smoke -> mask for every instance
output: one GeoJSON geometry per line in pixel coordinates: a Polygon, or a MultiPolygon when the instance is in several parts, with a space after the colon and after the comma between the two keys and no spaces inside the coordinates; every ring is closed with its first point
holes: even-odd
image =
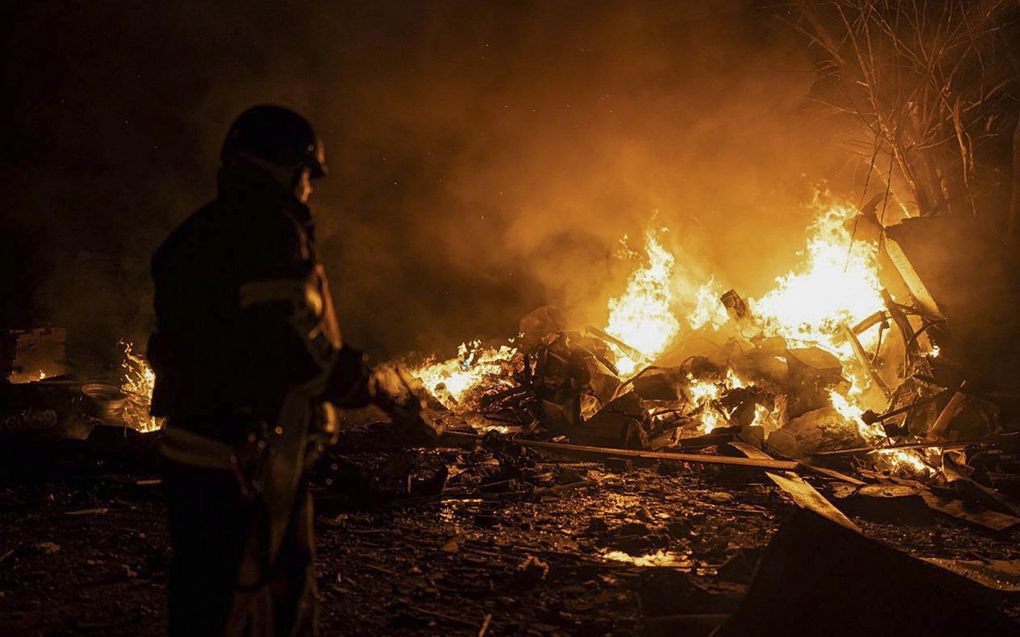
{"type": "Polygon", "coordinates": [[[347,339],[381,358],[406,351],[443,349],[474,336],[510,336],[520,316],[540,303],[557,302],[579,323],[604,321],[606,298],[620,291],[633,264],[614,257],[623,234],[637,247],[649,221],[664,226],[684,271],[756,293],[793,262],[809,213],[805,206],[821,179],[841,186],[853,180],[848,150],[837,143],[838,127],[813,113],[808,102],[813,70],[784,28],[748,2],[680,3],[521,2],[360,2],[308,7],[210,4],[29,3],[7,22],[8,156],[2,166],[10,202],[3,247],[32,244],[9,261],[24,289],[8,282],[3,292],[31,311],[10,312],[6,319],[81,324],[83,315],[139,335],[147,329],[149,296],[143,265],[164,235],[213,194],[217,149],[231,118],[252,103],[283,103],[308,115],[326,140],[331,175],[317,184],[312,206],[320,227],[320,252],[332,279],[347,339]],[[96,274],[83,291],[81,252],[127,258],[120,274],[96,274]],[[98,305],[93,288],[107,291],[98,305]]]}

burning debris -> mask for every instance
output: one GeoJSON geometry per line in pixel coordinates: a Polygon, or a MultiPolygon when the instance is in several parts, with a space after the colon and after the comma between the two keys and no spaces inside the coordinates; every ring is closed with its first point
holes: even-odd
{"type": "MultiPolygon", "coordinates": [[[[518,444],[545,452],[744,466],[786,473],[773,479],[800,502],[819,504],[823,515],[835,509],[792,471],[822,472],[854,485],[906,484],[926,506],[994,529],[1020,524],[1020,510],[995,490],[985,475],[1012,475],[1013,455],[988,453],[1004,436],[1000,412],[1012,406],[978,391],[963,378],[980,375],[959,364],[959,343],[947,329],[944,312],[933,313],[934,296],[945,297],[944,289],[925,287],[927,301],[919,303],[911,292],[923,284],[917,269],[909,287],[894,279],[918,250],[899,226],[888,234],[897,236],[894,265],[888,265],[885,234],[854,231],[861,218],[850,205],[823,204],[807,232],[801,263],[775,280],[774,288],[754,298],[724,288],[714,279],[692,281],[665,242],[669,230],[654,225],[644,234],[643,251],[622,254],[638,262],[622,292],[606,303],[607,319],[603,326],[572,327],[564,313],[548,305],[521,318],[518,334],[503,343],[466,342],[452,359],[428,358],[406,368],[421,384],[423,415],[433,429],[449,431],[438,442],[463,444],[466,434],[510,436],[518,444]],[[963,500],[982,509],[979,514],[960,505],[963,500]],[[953,354],[945,355],[936,338],[953,354]]],[[[87,437],[96,425],[112,425],[143,433],[159,431],[163,423],[148,414],[155,375],[130,342],[121,341],[122,361],[114,379],[82,383],[45,377],[21,386],[3,418],[3,433],[45,432],[48,437],[87,437]]]]}
{"type": "MultiPolygon", "coordinates": [[[[685,451],[737,440],[778,456],[814,463],[838,460],[863,472],[933,483],[944,479],[941,441],[991,435],[998,428],[993,404],[964,390],[947,391],[947,380],[964,372],[944,360],[931,335],[946,336],[943,317],[934,316],[906,291],[894,296],[882,282],[896,275],[882,264],[886,248],[882,233],[855,232],[862,219],[851,205],[818,203],[819,212],[809,227],[800,265],[775,279],[775,287],[759,297],[745,299],[735,290],[722,291],[713,279],[697,285],[682,281],[676,270],[677,257],[662,244],[666,229],[654,227],[646,231],[644,250],[622,294],[607,301],[608,319],[604,328],[569,329],[561,311],[542,307],[522,319],[519,335],[507,345],[489,348],[476,341],[461,346],[458,357],[438,362],[431,358],[410,370],[444,406],[482,431],[493,430],[535,439],[623,449],[685,451]],[[695,302],[683,303],[674,292],[681,283],[693,289],[683,295],[695,302]]],[[[906,290],[900,281],[891,281],[896,290],[906,290]]]]}
{"type": "Polygon", "coordinates": [[[143,434],[159,431],[163,423],[149,414],[155,375],[143,358],[136,353],[132,344],[125,341],[118,343],[122,353],[120,368],[101,380],[81,380],[65,371],[63,353],[64,330],[35,330],[24,333],[34,335],[59,333],[59,348],[49,347],[49,356],[36,353],[38,365],[45,369],[62,369],[60,373],[48,374],[44,371],[28,376],[15,371],[10,375],[11,382],[0,384],[0,435],[21,439],[87,439],[97,426],[129,430],[143,434]]]}
{"type": "Polygon", "coordinates": [[[155,382],[155,374],[144,358],[134,352],[133,344],[121,340],[120,345],[125,353],[122,365],[123,375],[120,389],[125,396],[124,408],[122,414],[123,421],[131,428],[141,432],[157,431],[162,426],[162,422],[149,414],[155,382]]]}

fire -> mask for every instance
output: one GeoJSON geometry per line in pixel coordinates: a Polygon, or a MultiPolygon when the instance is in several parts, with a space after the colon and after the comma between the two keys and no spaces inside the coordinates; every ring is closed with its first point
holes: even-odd
{"type": "MultiPolygon", "coordinates": [[[[853,325],[884,308],[878,273],[878,244],[872,241],[852,240],[851,234],[844,224],[856,214],[852,207],[836,204],[826,209],[814,220],[809,229],[805,262],[797,269],[777,278],[775,288],[758,299],[750,299],[749,304],[755,316],[761,319],[765,333],[784,337],[791,346],[817,346],[827,350],[845,362],[853,359],[853,352],[848,343],[838,337],[840,324],[853,325]]],[[[874,345],[866,338],[862,338],[863,345],[874,345]]]]}
{"type": "Polygon", "coordinates": [[[869,426],[865,425],[861,419],[864,410],[855,405],[851,404],[846,397],[835,391],[830,391],[829,396],[830,402],[837,413],[846,420],[851,422],[860,423],[858,426],[866,438],[880,435],[880,429],[873,425],[869,426]]]}
{"type": "MultiPolygon", "coordinates": [[[[871,454],[876,468],[898,474],[921,478],[929,478],[935,473],[935,469],[926,462],[921,451],[913,449],[885,449],[876,451],[871,454]]],[[[933,451],[941,452],[940,448],[933,451]]]]}
{"type": "MultiPolygon", "coordinates": [[[[687,377],[689,383],[687,389],[696,408],[701,425],[699,432],[707,434],[717,428],[728,426],[727,416],[713,403],[729,390],[742,388],[747,386],[747,382],[739,377],[731,370],[727,370],[726,376],[720,381],[704,380],[695,379],[691,373],[687,377]]],[[[760,405],[756,405],[754,424],[759,424],[768,417],[769,411],[760,405]]]]}
{"type": "MultiPolygon", "coordinates": [[[[841,325],[852,326],[885,308],[878,272],[878,242],[853,238],[846,224],[857,214],[852,206],[833,203],[823,208],[808,228],[805,258],[798,267],[777,278],[775,287],[757,299],[748,299],[751,313],[764,336],[781,336],[792,347],[818,347],[831,353],[839,359],[853,384],[846,395],[830,391],[830,400],[834,409],[870,443],[879,444],[886,440],[885,432],[877,425],[866,425],[861,418],[864,410],[852,401],[867,389],[869,380],[860,368],[850,345],[841,334],[841,325]]],[[[705,433],[726,424],[726,417],[712,404],[725,390],[746,386],[730,369],[724,382],[690,380],[689,390],[700,411],[700,419],[705,433]]],[[[714,280],[710,280],[695,291],[696,307],[687,317],[694,330],[708,325],[717,329],[729,320],[714,280]]],[[[893,470],[914,474],[930,471],[920,454],[911,450],[880,451],[880,464],[893,470]]],[[[774,426],[767,409],[758,404],[755,409],[755,423],[774,426]]],[[[872,330],[860,336],[862,346],[875,347],[877,332],[872,330]]],[[[674,330],[657,352],[662,351],[677,334],[674,330]]],[[[672,255],[664,262],[672,264],[672,255]]],[[[606,329],[623,340],[627,339],[606,329]]]]}
{"type": "Polygon", "coordinates": [[[427,360],[420,365],[409,370],[410,374],[418,378],[429,391],[433,395],[448,408],[460,407],[472,390],[488,380],[498,380],[504,373],[518,351],[513,346],[503,345],[497,348],[486,348],[477,340],[459,345],[457,356],[443,361],[427,360]]]}
{"type": "MultiPolygon", "coordinates": [[[[817,347],[835,355],[852,384],[847,392],[830,391],[830,404],[849,426],[856,427],[864,439],[878,448],[889,440],[882,426],[865,424],[861,417],[865,409],[859,404],[871,381],[845,337],[845,330],[886,309],[879,277],[879,246],[877,241],[853,236],[847,225],[857,215],[853,205],[816,202],[819,212],[809,226],[800,264],[776,279],[774,287],[757,298],[748,299],[749,318],[738,332],[754,341],[750,334],[782,338],[790,348],[817,347]]],[[[667,230],[653,225],[645,231],[643,253],[627,252],[641,261],[628,278],[624,292],[608,301],[608,318],[604,332],[618,341],[606,344],[613,350],[620,376],[627,377],[656,361],[686,330],[719,330],[731,320],[721,297],[722,288],[711,277],[706,281],[677,264],[676,257],[663,245],[662,234],[667,230]]],[[[450,408],[469,408],[479,393],[475,389],[509,383],[516,351],[513,347],[485,348],[477,341],[461,344],[456,357],[438,362],[432,358],[411,371],[438,399],[450,408]]],[[[735,389],[748,387],[749,383],[729,369],[724,377],[698,378],[689,374],[686,387],[690,405],[684,410],[698,418],[703,434],[729,424],[729,415],[719,401],[735,389]]],[[[933,470],[922,454],[912,450],[884,450],[875,453],[876,467],[916,475],[933,470]]],[[[757,403],[753,423],[763,426],[766,436],[783,425],[784,410],[773,411],[757,403]]],[[[879,329],[872,329],[858,335],[861,345],[869,350],[877,346],[879,329]]],[[[928,356],[939,356],[936,346],[928,356]]]]}
{"type": "Polygon", "coordinates": [[[694,310],[688,314],[687,319],[692,329],[696,330],[710,324],[716,330],[728,322],[729,318],[727,311],[720,299],[722,290],[715,282],[714,277],[698,288],[695,293],[695,300],[696,304],[694,310]]]}
{"type": "Polygon", "coordinates": [[[688,389],[694,403],[700,411],[699,416],[702,426],[702,433],[708,433],[717,428],[727,426],[725,416],[715,409],[712,403],[719,398],[725,388],[724,384],[710,381],[698,381],[688,374],[689,385],[688,389]]]}
{"type": "Polygon", "coordinates": [[[645,234],[645,252],[642,265],[632,273],[628,279],[626,289],[622,295],[609,301],[609,316],[605,332],[636,349],[637,353],[627,352],[611,343],[617,355],[617,368],[624,377],[635,372],[640,366],[649,364],[666,349],[680,331],[680,323],[672,311],[673,297],[671,282],[674,274],[675,258],[659,241],[658,232],[655,228],[649,228],[645,234]]]}
{"type": "MultiPolygon", "coordinates": [[[[835,391],[828,394],[833,408],[871,444],[880,444],[888,438],[879,425],[866,425],[861,418],[864,410],[851,401],[861,395],[870,381],[861,371],[850,344],[839,335],[841,325],[851,326],[885,309],[878,272],[878,242],[854,239],[846,224],[856,212],[849,205],[833,204],[824,209],[809,227],[805,261],[796,269],[776,279],[776,287],[758,299],[750,299],[749,304],[765,334],[782,336],[791,346],[816,346],[830,352],[839,359],[853,384],[845,396],[835,391]]],[[[891,470],[913,474],[923,473],[918,467],[928,468],[917,452],[899,450],[894,452],[882,452],[881,463],[891,470]]],[[[876,330],[861,335],[862,346],[874,348],[877,338],[876,330]]]]}
{"type": "Polygon", "coordinates": [[[120,345],[124,348],[124,359],[122,363],[122,381],[119,388],[128,395],[128,403],[124,410],[124,418],[129,426],[143,432],[156,431],[161,427],[161,423],[149,414],[153,390],[155,382],[155,374],[142,356],[134,353],[132,343],[121,341],[120,345]]]}

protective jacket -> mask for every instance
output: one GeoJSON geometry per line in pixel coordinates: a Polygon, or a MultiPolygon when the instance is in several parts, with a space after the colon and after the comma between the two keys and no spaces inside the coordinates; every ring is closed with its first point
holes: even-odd
{"type": "Polygon", "coordinates": [[[272,423],[278,418],[286,396],[296,387],[314,385],[321,398],[339,406],[357,406],[368,402],[367,370],[357,352],[343,347],[326,277],[314,251],[315,230],[309,210],[259,167],[243,163],[226,165],[220,172],[218,197],[188,218],[160,247],[152,260],[157,324],[147,351],[156,376],[152,407],[153,415],[166,417],[172,426],[231,444],[246,437],[253,421],[272,423]]]}

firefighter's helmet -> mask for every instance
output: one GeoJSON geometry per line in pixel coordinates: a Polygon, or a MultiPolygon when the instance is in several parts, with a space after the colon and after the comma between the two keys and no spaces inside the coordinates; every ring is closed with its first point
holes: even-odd
{"type": "Polygon", "coordinates": [[[312,178],[326,175],[325,153],[323,143],[308,120],[290,109],[273,105],[258,105],[245,110],[234,122],[229,130],[221,152],[221,160],[227,162],[244,153],[280,166],[306,166],[310,169],[312,178]]]}

